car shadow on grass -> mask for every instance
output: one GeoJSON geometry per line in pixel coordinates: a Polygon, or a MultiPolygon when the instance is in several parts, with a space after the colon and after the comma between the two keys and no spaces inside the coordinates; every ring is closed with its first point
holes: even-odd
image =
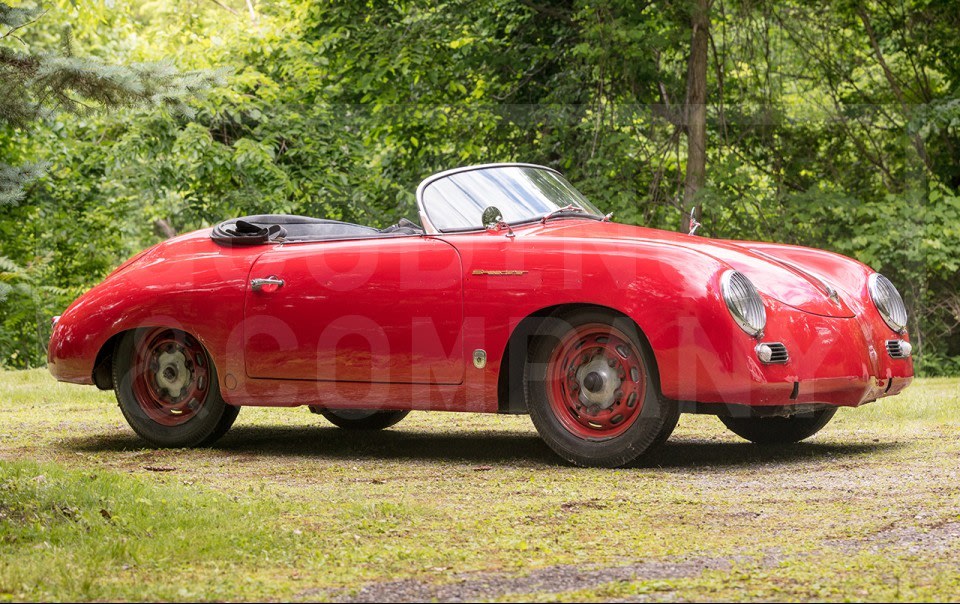
{"type": "MultiPolygon", "coordinates": [[[[406,431],[401,428],[379,431],[353,431],[324,427],[280,426],[236,427],[208,451],[232,455],[268,456],[277,458],[310,457],[357,461],[416,460],[498,465],[531,465],[566,466],[564,462],[550,450],[536,434],[527,432],[489,430],[446,434],[432,432],[406,431]]],[[[802,463],[820,460],[849,458],[895,450],[904,445],[897,442],[860,442],[838,443],[812,441],[786,445],[760,446],[745,442],[713,441],[684,438],[671,441],[642,459],[635,467],[668,469],[755,466],[777,463],[802,463]]],[[[62,443],[68,449],[80,452],[117,452],[150,449],[135,435],[113,434],[68,439],[62,443]]]]}
{"type": "Polygon", "coordinates": [[[860,442],[834,443],[813,441],[778,445],[758,445],[743,441],[725,442],[685,439],[671,442],[646,456],[640,462],[637,467],[670,469],[751,466],[761,466],[773,463],[807,463],[812,461],[837,460],[894,451],[904,445],[897,442],[860,442]]]}

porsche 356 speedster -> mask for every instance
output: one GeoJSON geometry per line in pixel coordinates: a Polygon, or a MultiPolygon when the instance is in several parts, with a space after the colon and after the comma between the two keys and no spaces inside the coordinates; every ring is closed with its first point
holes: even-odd
{"type": "Polygon", "coordinates": [[[230,428],[242,406],[307,406],[344,429],[380,429],[392,426],[412,410],[529,414],[540,435],[558,455],[578,465],[612,467],[627,465],[669,438],[681,412],[714,413],[732,432],[757,443],[795,442],[815,434],[841,406],[854,407],[900,392],[913,378],[905,305],[893,283],[860,262],[828,251],[769,243],[719,240],[614,223],[553,169],[528,164],[494,164],[449,170],[427,178],[417,189],[420,225],[405,220],[384,230],[333,220],[284,215],[248,216],[162,242],[127,261],[57,317],[48,352],[50,370],[57,379],[114,390],[122,412],[136,433],[154,446],[168,447],[209,446],[230,428]]]}

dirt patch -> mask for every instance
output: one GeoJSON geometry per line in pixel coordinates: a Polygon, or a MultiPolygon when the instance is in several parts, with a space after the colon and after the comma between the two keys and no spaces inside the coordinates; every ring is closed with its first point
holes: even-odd
{"type": "Polygon", "coordinates": [[[945,553],[954,549],[960,539],[960,522],[954,521],[928,527],[908,527],[893,529],[884,533],[881,541],[874,545],[870,550],[875,551],[882,549],[884,545],[891,545],[903,548],[912,553],[945,553]]]}
{"type": "MultiPolygon", "coordinates": [[[[356,593],[336,595],[325,592],[336,602],[403,602],[426,601],[469,601],[532,593],[554,593],[586,589],[610,583],[687,578],[695,577],[708,570],[731,570],[731,560],[723,558],[700,557],[683,560],[661,561],[645,561],[623,566],[603,568],[591,568],[569,565],[563,565],[543,568],[522,576],[516,576],[503,573],[472,573],[455,575],[455,581],[439,584],[416,580],[407,580],[367,584],[356,593]]],[[[322,594],[309,591],[297,594],[297,599],[308,599],[322,594]]]]}
{"type": "MultiPolygon", "coordinates": [[[[451,582],[435,583],[413,579],[368,584],[352,594],[319,590],[308,590],[297,595],[296,600],[324,596],[336,602],[374,602],[465,601],[490,600],[512,595],[558,593],[594,588],[612,583],[694,578],[706,571],[728,571],[750,562],[763,569],[773,568],[791,560],[796,561],[798,556],[785,556],[780,548],[766,548],[760,557],[700,557],[688,559],[644,561],[617,567],[587,567],[568,565],[548,567],[520,576],[503,573],[460,573],[451,582]]],[[[833,540],[824,542],[824,547],[854,554],[865,551],[879,553],[893,547],[903,549],[912,554],[950,552],[960,540],[960,521],[945,521],[928,526],[894,526],[857,540],[833,540]]],[[[650,594],[617,601],[645,601],[663,598],[650,594]]],[[[811,552],[798,558],[814,557],[816,553],[811,552]]]]}
{"type": "Polygon", "coordinates": [[[593,500],[581,501],[573,501],[560,504],[560,509],[564,511],[575,511],[579,509],[607,509],[611,503],[598,500],[599,499],[591,499],[593,500]]]}
{"type": "Polygon", "coordinates": [[[829,541],[825,545],[850,553],[864,551],[879,553],[894,548],[900,549],[912,554],[943,554],[954,550],[960,542],[960,521],[942,521],[930,525],[910,526],[894,525],[876,533],[859,539],[852,539],[829,541]]]}

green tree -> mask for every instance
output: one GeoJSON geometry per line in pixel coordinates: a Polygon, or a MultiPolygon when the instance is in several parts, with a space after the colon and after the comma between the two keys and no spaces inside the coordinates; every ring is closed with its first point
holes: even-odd
{"type": "MultiPolygon", "coordinates": [[[[180,72],[169,63],[135,63],[127,65],[110,64],[88,57],[79,56],[75,53],[70,27],[64,26],[59,41],[59,53],[46,48],[32,49],[25,30],[45,16],[40,8],[16,7],[0,2],[0,27],[5,28],[0,40],[0,128],[13,129],[21,136],[27,133],[31,123],[58,111],[81,113],[122,106],[157,105],[188,115],[193,112],[185,101],[221,79],[219,74],[206,71],[180,72]]],[[[40,168],[37,164],[14,167],[0,157],[0,205],[14,203],[23,199],[23,186],[38,175],[40,168]]]]}
{"type": "Polygon", "coordinates": [[[189,118],[194,112],[187,102],[199,92],[223,81],[221,73],[205,70],[179,71],[169,62],[135,62],[123,65],[82,56],[75,51],[71,28],[63,25],[56,33],[45,10],[36,6],[13,6],[0,2],[0,173],[0,213],[3,242],[0,248],[0,303],[2,325],[0,343],[7,361],[17,366],[32,364],[42,359],[47,324],[43,299],[61,299],[71,291],[48,282],[49,271],[43,270],[44,260],[51,255],[49,251],[40,252],[28,226],[30,219],[44,219],[57,210],[55,204],[42,207],[26,201],[27,187],[43,173],[49,162],[27,160],[33,137],[46,138],[47,131],[58,123],[58,115],[90,116],[98,111],[123,107],[158,107],[189,118]],[[20,256],[14,260],[4,254],[20,256]]]}

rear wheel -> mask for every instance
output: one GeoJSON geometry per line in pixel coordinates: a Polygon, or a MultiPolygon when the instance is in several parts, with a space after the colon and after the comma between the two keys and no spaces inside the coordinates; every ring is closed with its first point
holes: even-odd
{"type": "Polygon", "coordinates": [[[584,310],[547,319],[541,327],[525,368],[526,402],[532,421],[543,439],[558,455],[577,465],[597,467],[618,467],[629,464],[667,439],[677,422],[677,409],[660,401],[654,379],[654,365],[635,325],[628,318],[598,310],[584,310]]]}
{"type": "Polygon", "coordinates": [[[113,356],[113,382],[118,403],[127,421],[137,434],[156,447],[190,447],[210,445],[227,432],[239,414],[239,408],[226,404],[220,394],[216,370],[207,352],[196,338],[179,330],[167,328],[145,328],[128,332],[117,343],[113,356]]]}
{"type": "Polygon", "coordinates": [[[379,430],[388,428],[398,423],[408,415],[409,411],[403,410],[390,410],[386,411],[355,409],[330,409],[319,407],[310,407],[311,411],[319,414],[338,427],[353,430],[379,430]]]}
{"type": "Polygon", "coordinates": [[[832,418],[836,414],[837,408],[829,408],[810,413],[806,413],[788,417],[765,417],[757,418],[719,417],[725,426],[740,437],[758,444],[783,444],[799,442],[819,432],[832,418]]]}

